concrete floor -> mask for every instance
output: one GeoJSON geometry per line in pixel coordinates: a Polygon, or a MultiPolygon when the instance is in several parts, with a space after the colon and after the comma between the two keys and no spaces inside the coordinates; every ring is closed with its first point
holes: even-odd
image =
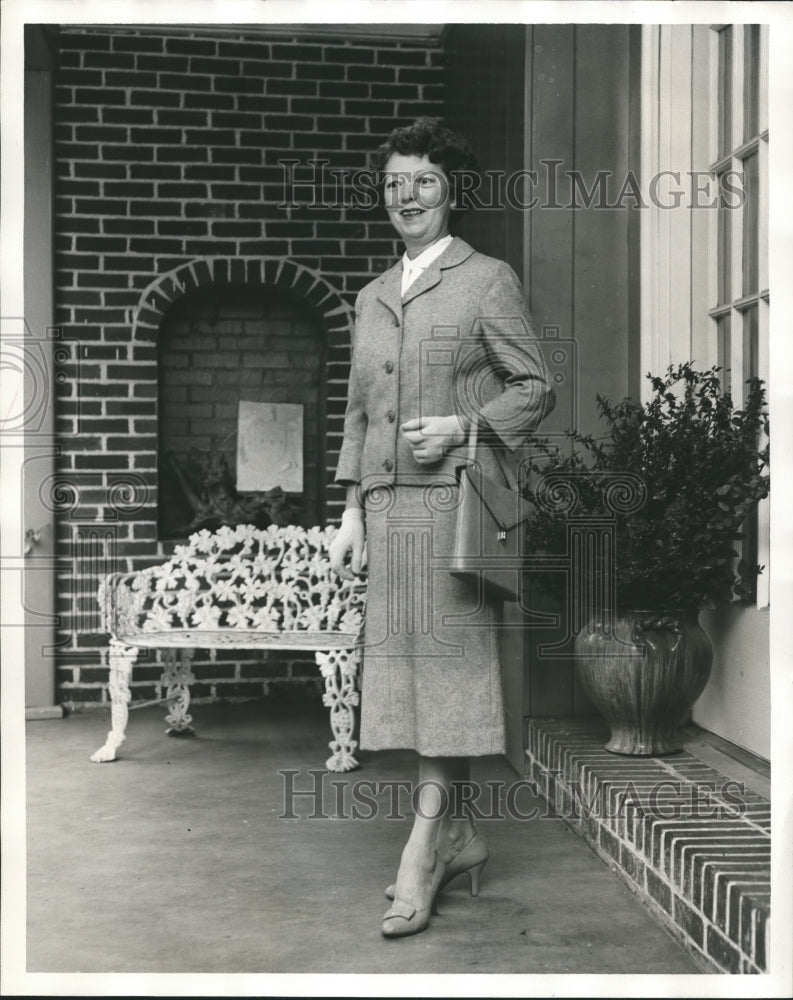
{"type": "MultiPolygon", "coordinates": [[[[479,898],[469,898],[466,878],[455,879],[440,898],[440,912],[425,933],[395,942],[380,936],[380,918],[388,905],[382,891],[394,875],[409,820],[388,820],[383,809],[374,819],[310,818],[313,800],[295,800],[296,819],[283,819],[285,779],[278,771],[296,768],[295,787],[311,788],[310,769],[322,768],[330,732],[321,706],[247,704],[193,708],[197,738],[167,739],[161,708],[133,711],[119,761],[101,765],[89,763],[89,754],[103,743],[110,721],[104,712],[29,723],[27,741],[28,897],[27,972],[382,973],[697,973],[693,963],[582,841],[556,818],[482,820],[479,825],[492,849],[479,898]]],[[[351,809],[350,784],[359,780],[412,779],[416,757],[409,752],[360,753],[361,770],[324,778],[342,781],[343,811],[351,809]]],[[[478,760],[472,777],[481,781],[515,781],[515,774],[499,757],[478,760]]],[[[334,815],[336,790],[326,785],[325,813],[334,815]]],[[[528,810],[528,798],[520,797],[519,809],[528,810]]]]}

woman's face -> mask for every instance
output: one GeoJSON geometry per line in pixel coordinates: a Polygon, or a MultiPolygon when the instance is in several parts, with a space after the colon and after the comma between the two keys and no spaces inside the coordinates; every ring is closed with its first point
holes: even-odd
{"type": "Polygon", "coordinates": [[[439,166],[431,162],[427,156],[406,155],[395,153],[387,161],[385,170],[384,193],[385,206],[391,223],[404,241],[409,256],[413,257],[448,233],[450,209],[450,185],[448,179],[439,166]]]}

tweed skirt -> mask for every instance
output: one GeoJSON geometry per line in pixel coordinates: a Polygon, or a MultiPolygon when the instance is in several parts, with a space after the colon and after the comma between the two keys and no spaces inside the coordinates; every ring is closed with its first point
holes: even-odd
{"type": "Polygon", "coordinates": [[[478,756],[505,752],[504,715],[497,638],[500,604],[478,593],[476,587],[450,576],[447,563],[453,548],[459,487],[451,483],[434,487],[403,485],[374,488],[365,494],[368,579],[362,674],[360,744],[363,749],[410,748],[425,756],[478,756]]]}

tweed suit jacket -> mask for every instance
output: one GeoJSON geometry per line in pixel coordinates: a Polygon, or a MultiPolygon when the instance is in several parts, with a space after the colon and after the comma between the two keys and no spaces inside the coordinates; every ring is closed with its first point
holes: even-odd
{"type": "Polygon", "coordinates": [[[508,264],[477,252],[461,238],[455,238],[401,296],[401,261],[360,290],[356,303],[352,361],[343,439],[335,480],[341,483],[422,485],[453,480],[466,452],[466,445],[449,451],[439,462],[418,464],[398,428],[410,418],[455,415],[479,421],[481,429],[475,456],[486,474],[503,479],[502,464],[515,464],[521,443],[554,406],[554,395],[534,333],[520,282],[508,264]]]}

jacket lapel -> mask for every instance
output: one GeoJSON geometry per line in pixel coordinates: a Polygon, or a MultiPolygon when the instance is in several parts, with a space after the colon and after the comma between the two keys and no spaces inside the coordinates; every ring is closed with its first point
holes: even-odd
{"type": "Polygon", "coordinates": [[[402,267],[401,262],[389,269],[380,276],[377,296],[380,301],[393,313],[397,320],[401,322],[402,314],[401,283],[402,267]]]}
{"type": "Polygon", "coordinates": [[[413,283],[402,298],[401,292],[402,268],[401,260],[379,277],[378,298],[401,322],[403,307],[414,298],[436,286],[442,280],[442,271],[460,264],[474,253],[473,248],[459,237],[455,237],[447,249],[437,258],[430,265],[413,283]]]}
{"type": "MultiPolygon", "coordinates": [[[[474,252],[472,247],[459,237],[455,237],[445,251],[441,253],[413,283],[408,289],[401,301],[403,309],[412,299],[436,286],[442,280],[442,271],[455,266],[467,259],[474,252]]],[[[399,268],[400,274],[401,283],[401,268],[399,268]]]]}
{"type": "Polygon", "coordinates": [[[439,262],[445,254],[441,254],[441,256],[433,261],[415,280],[406,291],[402,301],[403,307],[414,298],[438,284],[442,277],[439,262]]]}

